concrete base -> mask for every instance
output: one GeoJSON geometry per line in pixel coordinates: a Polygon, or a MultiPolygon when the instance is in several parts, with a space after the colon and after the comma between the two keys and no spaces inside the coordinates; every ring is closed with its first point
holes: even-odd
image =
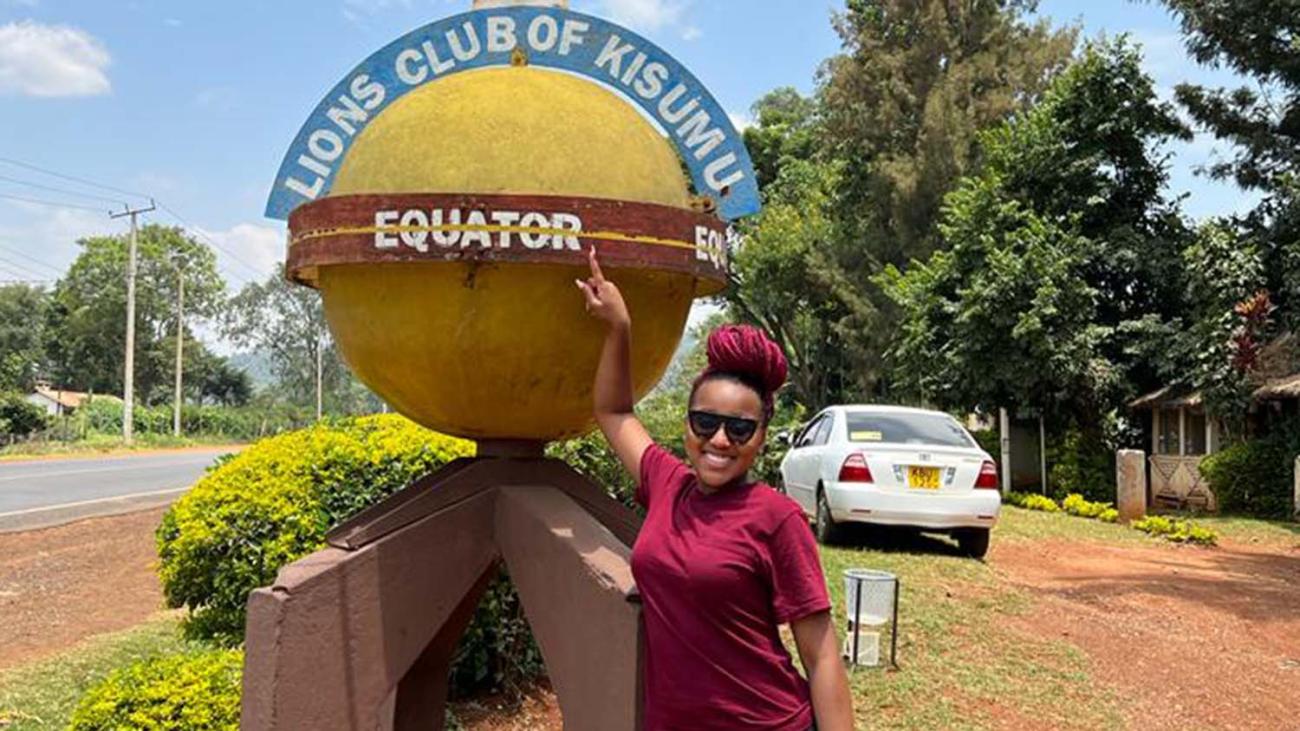
{"type": "Polygon", "coordinates": [[[508,567],[546,662],[568,730],[630,731],[639,728],[642,660],[640,610],[628,561],[640,522],[636,515],[561,462],[541,459],[488,458],[456,461],[331,532],[328,548],[283,568],[274,586],[253,592],[249,604],[241,729],[252,731],[314,729],[405,731],[442,729],[451,656],[481,597],[502,562],[508,567]]]}
{"type": "Polygon", "coordinates": [[[1117,508],[1119,515],[1119,520],[1125,523],[1145,518],[1147,510],[1147,485],[1146,456],[1144,452],[1135,450],[1120,450],[1117,456],[1117,508]]]}

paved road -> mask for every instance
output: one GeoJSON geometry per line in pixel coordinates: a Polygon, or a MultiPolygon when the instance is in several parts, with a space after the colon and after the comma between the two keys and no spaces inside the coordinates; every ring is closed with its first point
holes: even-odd
{"type": "Polygon", "coordinates": [[[136,455],[71,459],[56,459],[21,462],[0,462],[0,532],[46,527],[85,517],[114,514],[168,503],[189,488],[218,455],[229,452],[229,447],[136,455]]]}

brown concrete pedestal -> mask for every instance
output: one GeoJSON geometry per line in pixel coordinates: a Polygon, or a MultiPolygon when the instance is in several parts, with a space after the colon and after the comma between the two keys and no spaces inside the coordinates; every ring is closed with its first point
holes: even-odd
{"type": "Polygon", "coordinates": [[[1146,456],[1144,452],[1133,450],[1120,450],[1117,455],[1117,509],[1120,521],[1125,523],[1145,518],[1147,510],[1147,485],[1146,456]]]}
{"type": "Polygon", "coordinates": [[[253,592],[249,604],[241,727],[247,731],[352,731],[442,730],[451,654],[500,564],[506,564],[547,665],[568,730],[629,731],[639,728],[642,658],[640,612],[628,562],[641,520],[562,462],[526,456],[531,451],[512,448],[493,452],[511,455],[456,461],[331,532],[328,548],[281,569],[274,586],[253,592]]]}

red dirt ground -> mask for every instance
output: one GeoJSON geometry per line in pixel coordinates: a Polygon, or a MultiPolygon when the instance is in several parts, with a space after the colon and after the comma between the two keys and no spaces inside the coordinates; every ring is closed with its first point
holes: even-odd
{"type": "MultiPolygon", "coordinates": [[[[1033,542],[996,541],[989,562],[1007,582],[1036,597],[1030,614],[1008,620],[1029,634],[1062,639],[1077,646],[1091,658],[1094,676],[1120,690],[1134,729],[1300,729],[1300,546],[1228,544],[1212,549],[1141,543],[1107,544],[1053,540],[1033,542]]],[[[158,509],[0,537],[0,669],[46,657],[93,635],[128,628],[149,619],[163,608],[155,573],[153,533],[162,512],[158,509]]],[[[542,687],[530,693],[516,709],[494,698],[454,705],[454,710],[472,731],[552,731],[563,727],[553,693],[542,687]]],[[[1022,728],[1024,719],[990,710],[989,717],[1006,721],[1005,729],[1022,728]]]]}
{"type": "Polygon", "coordinates": [[[1115,545],[1052,541],[1030,543],[1006,542],[996,545],[990,561],[1009,582],[1031,592],[1037,599],[1034,610],[1020,622],[1032,634],[1058,637],[1084,650],[1092,661],[1094,676],[1119,689],[1130,710],[1130,726],[1147,730],[1202,728],[1227,729],[1300,729],[1300,549],[1277,545],[1264,547],[1229,543],[1217,548],[1133,544],[1115,545]]]}

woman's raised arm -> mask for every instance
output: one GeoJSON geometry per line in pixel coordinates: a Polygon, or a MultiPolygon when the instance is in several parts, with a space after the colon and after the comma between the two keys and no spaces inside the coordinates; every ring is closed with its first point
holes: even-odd
{"type": "Polygon", "coordinates": [[[593,406],[596,420],[604,435],[624,466],[635,479],[639,480],[641,458],[653,441],[634,413],[634,395],[632,387],[630,353],[631,319],[618,287],[603,276],[594,245],[589,252],[591,277],[585,281],[578,280],[577,284],[584,294],[588,312],[606,323],[608,328],[595,378],[593,406]]]}

